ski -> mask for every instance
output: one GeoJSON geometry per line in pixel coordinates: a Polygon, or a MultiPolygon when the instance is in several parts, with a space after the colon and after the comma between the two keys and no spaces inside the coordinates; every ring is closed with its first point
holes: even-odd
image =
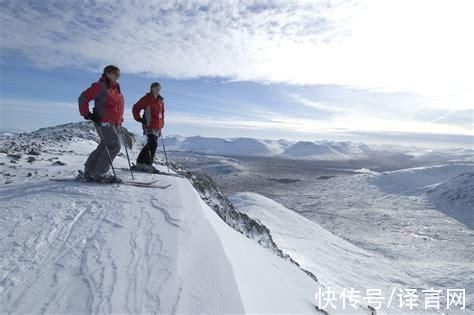
{"type": "Polygon", "coordinates": [[[126,185],[139,187],[152,188],[161,189],[165,189],[171,186],[171,184],[163,185],[154,184],[158,181],[143,182],[135,181],[108,182],[99,182],[80,180],[76,178],[50,178],[49,180],[53,181],[64,182],[75,182],[89,184],[108,185],[106,184],[113,185],[113,184],[120,185],[126,185]]]}
{"type": "Polygon", "coordinates": [[[158,181],[146,182],[127,181],[124,181],[119,184],[121,184],[130,185],[140,187],[154,188],[161,189],[165,189],[173,185],[170,184],[164,185],[162,185],[154,184],[158,181]]]}
{"type": "MultiPolygon", "coordinates": [[[[180,174],[170,173],[166,173],[158,170],[154,171],[146,171],[137,169],[132,167],[132,171],[135,172],[139,173],[152,174],[168,176],[176,177],[181,178],[186,178],[186,177],[180,174]]],[[[120,170],[127,171],[130,169],[126,168],[117,168],[120,170]]]]}

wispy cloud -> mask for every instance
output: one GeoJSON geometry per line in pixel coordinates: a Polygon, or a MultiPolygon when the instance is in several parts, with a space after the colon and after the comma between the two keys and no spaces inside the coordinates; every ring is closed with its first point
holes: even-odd
{"type": "Polygon", "coordinates": [[[310,43],[314,45],[322,44],[338,37],[341,29],[339,12],[346,10],[349,6],[339,1],[332,3],[325,1],[320,2],[304,1],[297,3],[290,1],[243,2],[229,1],[141,1],[137,3],[126,1],[71,2],[67,1],[30,2],[22,1],[4,1],[1,13],[3,46],[21,51],[34,62],[45,67],[58,66],[92,67],[113,62],[120,64],[127,72],[150,73],[178,78],[190,78],[204,76],[218,76],[242,79],[258,79],[271,80],[265,64],[280,46],[310,43]]]}
{"type": "MultiPolygon", "coordinates": [[[[124,71],[177,78],[224,77],[233,80],[247,80],[263,82],[284,82],[298,84],[331,84],[400,90],[405,89],[436,93],[471,88],[467,82],[474,70],[474,44],[469,40],[474,24],[471,14],[474,4],[468,0],[418,2],[373,0],[333,1],[178,1],[26,1],[3,1],[0,16],[2,23],[2,47],[21,52],[38,65],[45,67],[84,67],[96,70],[100,66],[113,62],[119,64],[124,71]]],[[[472,97],[473,93],[468,89],[465,97],[472,97]]]]}
{"type": "Polygon", "coordinates": [[[185,112],[174,112],[168,115],[167,121],[173,124],[183,124],[204,127],[238,129],[273,130],[286,131],[292,133],[321,134],[338,134],[342,135],[356,132],[379,133],[383,132],[394,133],[415,133],[436,134],[453,135],[474,136],[474,133],[464,128],[446,124],[433,122],[422,122],[391,120],[379,118],[363,117],[336,117],[332,119],[319,120],[309,119],[302,117],[290,117],[276,114],[270,115],[267,113],[265,120],[261,119],[243,119],[240,117],[227,117],[207,115],[191,115],[185,112]]]}
{"type": "MultiPolygon", "coordinates": [[[[174,78],[221,78],[224,82],[247,81],[269,83],[282,89],[267,89],[262,96],[259,89],[239,89],[241,82],[228,84],[226,90],[214,94],[183,91],[166,113],[169,123],[226,129],[267,130],[311,134],[321,132],[335,133],[376,132],[438,133],[472,135],[474,96],[471,77],[474,72],[474,42],[469,40],[474,24],[471,14],[474,10],[474,2],[469,0],[435,1],[344,0],[300,1],[200,1],[169,0],[157,1],[38,1],[4,0],[0,12],[0,60],[13,53],[25,56],[35,65],[47,69],[61,67],[88,69],[97,73],[105,64],[117,63],[125,73],[174,78]],[[413,91],[417,93],[397,93],[401,91],[413,91]],[[183,112],[173,111],[173,106],[183,112]]],[[[67,117],[77,118],[77,112],[60,103],[51,105],[45,104],[45,110],[57,108],[67,117]]],[[[10,106],[21,120],[23,111],[36,111],[39,106],[27,102],[20,106],[10,106]]]]}
{"type": "Polygon", "coordinates": [[[329,104],[323,101],[314,101],[296,94],[290,94],[289,96],[297,103],[312,109],[332,113],[341,113],[345,111],[347,112],[347,108],[346,110],[334,104],[329,104]]]}

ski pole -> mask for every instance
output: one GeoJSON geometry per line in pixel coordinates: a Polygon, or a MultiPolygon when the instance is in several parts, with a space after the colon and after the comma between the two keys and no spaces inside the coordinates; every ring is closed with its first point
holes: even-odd
{"type": "Polygon", "coordinates": [[[132,179],[133,181],[134,179],[134,177],[131,165],[129,156],[127,146],[127,142],[126,144],[124,133],[123,134],[122,129],[120,126],[120,132],[122,136],[122,138],[124,145],[128,162],[131,175],[132,179]]]}
{"type": "Polygon", "coordinates": [[[169,169],[169,165],[167,157],[166,149],[165,148],[164,141],[161,130],[160,131],[159,136],[161,137],[162,143],[165,159],[168,172],[168,174],[170,173],[169,169]]]}
{"type": "Polygon", "coordinates": [[[117,178],[115,170],[113,166],[112,160],[109,149],[108,148],[106,143],[105,142],[105,138],[103,132],[102,132],[100,124],[96,123],[94,123],[101,139],[101,141],[104,141],[104,143],[106,151],[109,161],[111,167],[115,178],[117,181],[117,178]]]}

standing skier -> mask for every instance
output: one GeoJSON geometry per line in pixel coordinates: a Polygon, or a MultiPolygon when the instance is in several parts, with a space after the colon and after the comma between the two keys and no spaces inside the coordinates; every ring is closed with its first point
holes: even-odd
{"type": "Polygon", "coordinates": [[[142,124],[143,132],[147,137],[147,143],[141,151],[137,159],[137,163],[135,169],[139,171],[156,172],[158,171],[152,166],[158,143],[158,139],[161,134],[161,130],[164,125],[164,98],[160,95],[161,85],[157,82],[153,82],[150,87],[150,92],[146,94],[134,105],[132,110],[134,119],[142,124]],[[143,117],[139,116],[142,110],[144,111],[143,117]]]}
{"type": "Polygon", "coordinates": [[[87,89],[81,93],[78,100],[80,113],[85,119],[93,121],[100,138],[100,142],[95,150],[89,156],[85,164],[84,175],[85,179],[94,181],[105,182],[111,182],[119,180],[114,176],[106,174],[110,168],[112,162],[120,150],[120,144],[118,135],[119,129],[123,121],[124,104],[124,100],[118,81],[120,74],[119,68],[113,65],[109,65],[104,68],[103,73],[99,81],[94,83],[87,89]],[[89,102],[94,99],[94,107],[92,113],[89,110],[89,102]]]}

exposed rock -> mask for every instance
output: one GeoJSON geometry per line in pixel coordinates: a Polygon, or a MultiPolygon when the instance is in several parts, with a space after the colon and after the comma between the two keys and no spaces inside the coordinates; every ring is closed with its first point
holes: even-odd
{"type": "MultiPolygon", "coordinates": [[[[42,153],[49,153],[45,148],[45,144],[49,144],[53,143],[58,145],[58,150],[61,150],[61,142],[70,142],[74,137],[99,142],[99,138],[95,129],[92,123],[84,120],[83,122],[71,123],[50,127],[42,128],[34,132],[22,133],[14,135],[15,138],[10,141],[4,141],[0,145],[0,152],[6,153],[11,157],[15,159],[20,159],[22,154],[32,155],[36,156],[42,153]]],[[[136,141],[135,136],[124,127],[122,126],[120,138],[123,143],[123,140],[129,149],[136,141]]],[[[63,152],[72,153],[74,151],[69,150],[63,152]]],[[[5,140],[9,140],[9,135],[5,140]]]]}
{"type": "Polygon", "coordinates": [[[39,153],[36,149],[32,149],[28,151],[27,154],[29,155],[33,155],[37,156],[40,155],[40,151],[39,153]]]}
{"type": "Polygon", "coordinates": [[[18,160],[23,156],[20,154],[7,154],[7,156],[14,159],[18,160]]]}

